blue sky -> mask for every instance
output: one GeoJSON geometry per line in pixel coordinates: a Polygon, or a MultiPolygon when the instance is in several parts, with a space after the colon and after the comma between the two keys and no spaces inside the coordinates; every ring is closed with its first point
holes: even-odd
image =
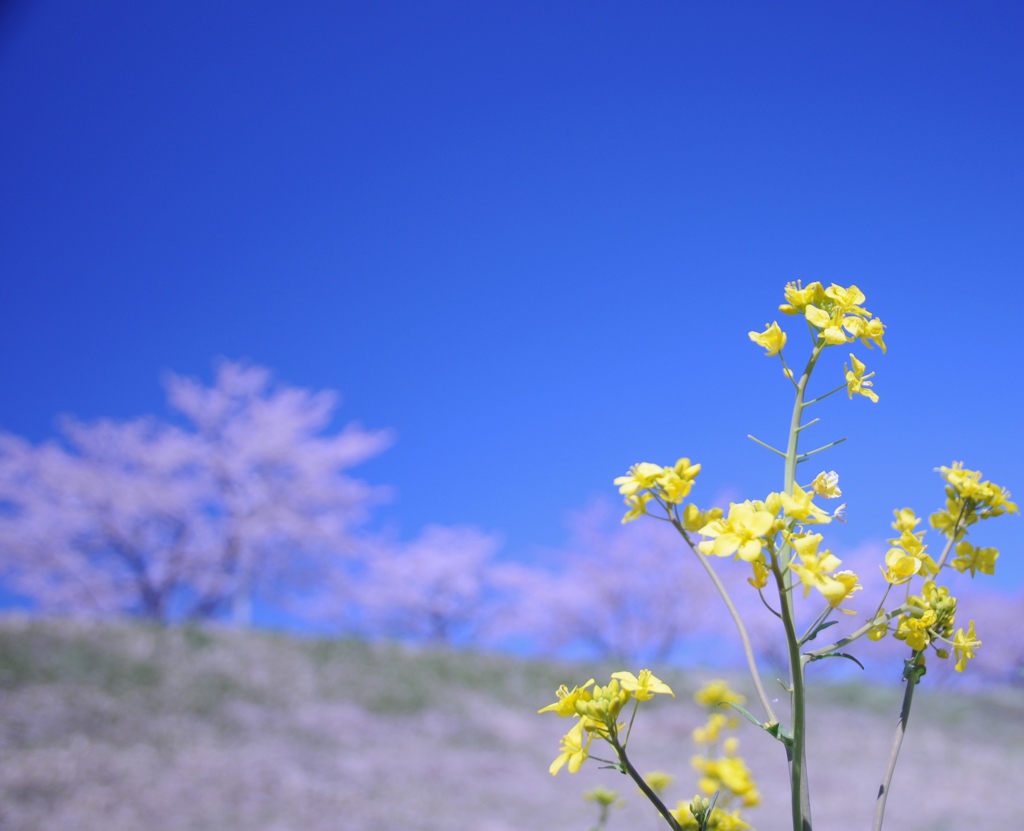
{"type": "MultiPolygon", "coordinates": [[[[57,414],[124,417],[167,412],[158,378],[167,370],[210,378],[215,357],[243,358],[272,367],[284,382],[343,392],[340,420],[396,429],[397,446],[359,470],[369,481],[396,485],[399,498],[378,516],[411,535],[427,522],[467,523],[504,533],[509,555],[529,557],[565,539],[565,513],[614,492],[609,482],[633,462],[689,456],[705,464],[696,498],[761,496],[782,483],[777,460],[745,439],[747,432],[781,443],[788,421],[791,391],[745,334],[773,319],[787,280],[857,283],[888,328],[889,354],[868,353],[881,403],[830,398],[809,441],[851,438],[821,462],[841,473],[851,521],[838,532],[844,546],[886,536],[894,507],[930,512],[942,499],[935,467],[959,458],[1024,497],[1021,403],[1024,242],[1024,7],[1013,3],[648,3],[378,3],[22,2],[0,16],[0,386],[0,427],[39,440],[52,435],[57,414]]],[[[1006,584],[1024,583],[1020,520],[1008,518],[979,534],[978,541],[1001,546],[1006,584]]],[[[820,371],[841,382],[841,350],[820,371]]]]}

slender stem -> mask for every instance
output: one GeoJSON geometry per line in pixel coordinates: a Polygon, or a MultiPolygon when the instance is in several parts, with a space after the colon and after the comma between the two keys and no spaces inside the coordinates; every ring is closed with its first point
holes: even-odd
{"type": "Polygon", "coordinates": [[[750,639],[745,626],[725,587],[706,558],[693,543],[680,523],[675,523],[677,529],[708,574],[723,600],[737,628],[752,679],[760,702],[770,723],[777,723],[778,719],[772,708],[760,677],[750,639]]]}
{"type": "Polygon", "coordinates": [[[785,453],[762,441],[758,439],[752,435],[748,434],[748,438],[760,445],[771,451],[784,458],[787,457],[785,453]]]}
{"type": "MultiPolygon", "coordinates": [[[[905,676],[906,686],[900,714],[888,763],[878,793],[872,831],[881,831],[887,799],[902,743],[906,730],[912,703],[914,690],[923,672],[923,664],[919,664],[922,653],[919,651],[914,653],[908,664],[905,676]]],[[[966,499],[962,505],[938,564],[938,571],[944,566],[956,540],[959,529],[967,509],[966,499]]]]}
{"type": "Polygon", "coordinates": [[[917,664],[921,652],[915,652],[911,660],[914,665],[907,673],[906,686],[902,706],[890,755],[885,773],[880,786],[877,798],[872,831],[881,831],[887,798],[910,713],[914,690],[919,680],[920,674],[917,664]]]}
{"type": "Polygon", "coordinates": [[[795,480],[797,457],[797,450],[799,431],[801,424],[802,411],[804,407],[804,397],[809,379],[815,363],[824,347],[819,344],[814,347],[803,374],[797,383],[796,396],[792,415],[786,459],[784,487],[784,492],[791,494],[795,480]]]}
{"type": "Polygon", "coordinates": [[[626,737],[623,743],[624,748],[628,743],[632,728],[638,708],[639,699],[634,698],[634,706],[627,729],[626,737]]]}
{"type": "MultiPolygon", "coordinates": [[[[804,653],[802,662],[806,663],[815,658],[837,650],[862,637],[879,625],[877,616],[849,635],[827,646],[804,653]]],[[[908,611],[912,612],[914,608],[906,605],[902,605],[885,615],[886,622],[908,611]]]]}
{"type": "Polygon", "coordinates": [[[784,373],[794,386],[795,388],[797,385],[797,383],[793,376],[792,370],[788,366],[783,355],[781,349],[778,354],[783,365],[784,369],[784,373]]]}
{"type": "Polygon", "coordinates": [[[826,607],[814,622],[798,640],[798,646],[801,646],[810,639],[819,625],[825,621],[833,609],[830,605],[826,605],[826,607]]]}
{"type": "Polygon", "coordinates": [[[952,530],[951,530],[949,538],[938,563],[939,571],[944,566],[949,555],[956,540],[957,535],[960,529],[960,524],[964,517],[967,506],[966,499],[962,506],[952,530]]]}
{"type": "Polygon", "coordinates": [[[791,795],[794,831],[810,831],[809,800],[806,775],[805,702],[803,667],[792,611],[791,601],[784,583],[785,579],[776,562],[773,562],[773,570],[780,593],[782,619],[785,631],[791,671],[792,727],[793,748],[790,757],[791,795]]]}
{"type": "Polygon", "coordinates": [[[844,437],[812,450],[798,455],[797,460],[798,463],[807,459],[814,455],[837,445],[848,440],[844,437]]]}
{"type": "Polygon", "coordinates": [[[772,614],[777,618],[781,619],[781,614],[774,609],[768,602],[766,598],[765,598],[761,589],[758,589],[758,593],[761,600],[763,604],[768,610],[772,614]]]}
{"type": "Polygon", "coordinates": [[[876,611],[872,616],[872,620],[878,617],[879,613],[883,611],[884,604],[893,586],[892,582],[888,584],[876,611]]]}
{"type": "Polygon", "coordinates": [[[675,831],[682,831],[681,827],[667,807],[636,770],[626,755],[625,747],[618,742],[617,736],[613,733],[610,740],[617,753],[620,763],[625,770],[665,819],[669,826],[675,831]]]}
{"type": "Polygon", "coordinates": [[[805,429],[819,422],[820,422],[820,418],[815,418],[810,421],[802,424],[797,428],[801,433],[805,429]]]}
{"type": "MultiPolygon", "coordinates": [[[[778,559],[773,558],[773,569],[779,589],[782,617],[786,632],[790,664],[791,709],[793,723],[793,745],[789,753],[794,831],[810,831],[810,805],[806,771],[805,710],[803,679],[803,665],[794,625],[794,605],[792,593],[788,591],[792,583],[792,574],[787,567],[792,554],[788,541],[783,546],[778,559]]],[[[816,342],[802,375],[796,385],[796,394],[791,419],[785,466],[784,493],[793,494],[798,460],[798,445],[806,388],[817,360],[825,346],[816,342]]]]}
{"type": "Polygon", "coordinates": [[[830,396],[842,390],[847,389],[847,385],[843,384],[832,390],[822,395],[808,401],[804,403],[804,407],[806,407],[821,401],[830,396]]]}

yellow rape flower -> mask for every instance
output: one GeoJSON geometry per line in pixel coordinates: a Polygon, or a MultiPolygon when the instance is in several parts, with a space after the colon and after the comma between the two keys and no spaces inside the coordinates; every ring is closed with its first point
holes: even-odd
{"type": "Polygon", "coordinates": [[[883,639],[889,631],[889,626],[884,611],[880,609],[878,614],[875,619],[876,623],[873,627],[867,634],[868,639],[872,641],[878,641],[883,639]]]}
{"type": "Polygon", "coordinates": [[[867,298],[855,284],[845,288],[834,283],[824,292],[826,297],[833,301],[836,307],[845,313],[855,315],[870,317],[871,313],[860,306],[867,298]]]}
{"type": "MultiPolygon", "coordinates": [[[[827,578],[817,587],[832,608],[836,608],[850,595],[863,588],[859,583],[859,578],[853,571],[843,570],[833,574],[831,578],[827,578]]],[[[852,610],[840,609],[844,614],[856,614],[852,610]]]]}
{"type": "Polygon", "coordinates": [[[748,578],[747,582],[756,589],[762,589],[767,585],[770,572],[767,565],[763,555],[751,562],[753,572],[753,576],[748,578]]]}
{"type": "Polygon", "coordinates": [[[668,694],[675,698],[674,692],[663,682],[647,669],[642,669],[637,677],[630,672],[622,671],[613,673],[611,677],[619,681],[622,690],[632,693],[638,701],[645,701],[653,698],[653,694],[668,694]]]}
{"type": "Polygon", "coordinates": [[[746,699],[742,694],[732,690],[726,681],[718,679],[708,683],[694,693],[694,701],[701,706],[710,707],[715,707],[725,704],[736,704],[741,705],[745,703],[746,699]]]}
{"type": "Polygon", "coordinates": [[[720,713],[712,713],[709,718],[708,722],[702,727],[695,728],[692,733],[693,741],[697,744],[712,744],[718,741],[721,730],[729,726],[730,720],[724,715],[720,713]]]}
{"type": "Polygon", "coordinates": [[[656,794],[661,795],[675,780],[675,776],[663,771],[657,770],[646,774],[643,778],[648,785],[656,794]]]}
{"type": "Polygon", "coordinates": [[[580,716],[606,726],[614,723],[616,718],[623,706],[631,696],[631,692],[621,688],[618,681],[613,678],[606,686],[595,686],[589,698],[579,697],[575,703],[575,711],[580,716]]]}
{"type": "Polygon", "coordinates": [[[657,477],[662,474],[664,469],[656,464],[643,462],[632,466],[627,474],[616,478],[613,483],[619,486],[619,493],[628,497],[636,494],[641,491],[649,489],[654,485],[657,477]]]}
{"type": "Polygon", "coordinates": [[[921,651],[931,642],[932,634],[929,630],[937,621],[937,616],[934,610],[927,610],[920,618],[907,615],[900,617],[898,626],[894,636],[900,640],[904,640],[910,648],[916,651],[921,651]]]}
{"type": "Polygon", "coordinates": [[[850,571],[834,572],[842,562],[827,550],[819,554],[817,550],[822,538],[821,534],[793,535],[789,542],[801,560],[800,564],[790,564],[790,569],[799,577],[804,588],[804,596],[807,597],[811,588],[816,588],[825,598],[831,607],[837,608],[847,596],[861,588],[856,574],[850,571]]]}
{"type": "Polygon", "coordinates": [[[588,757],[588,750],[593,737],[589,734],[585,744],[583,740],[583,724],[580,720],[562,739],[560,748],[561,753],[549,766],[550,775],[556,775],[562,767],[568,764],[569,773],[576,773],[580,768],[582,764],[588,757]]]}
{"type": "Polygon", "coordinates": [[[637,495],[627,496],[624,502],[628,509],[621,522],[624,524],[632,521],[642,516],[647,513],[647,504],[654,496],[649,493],[642,493],[637,495]]]}
{"type": "Polygon", "coordinates": [[[879,345],[884,355],[887,351],[883,338],[885,327],[881,320],[877,318],[867,320],[857,317],[847,317],[844,322],[844,328],[855,338],[859,338],[868,348],[872,348],[873,344],[879,345]]]}
{"type": "Polygon", "coordinates": [[[723,516],[723,512],[721,508],[712,508],[706,511],[702,511],[695,505],[691,503],[685,506],[682,513],[682,523],[685,530],[691,532],[697,532],[703,527],[711,522],[719,519],[723,516]]]}
{"type": "Polygon", "coordinates": [[[860,361],[851,353],[852,370],[847,368],[846,379],[849,397],[852,398],[855,393],[865,396],[874,403],[878,403],[879,397],[871,388],[874,384],[868,379],[874,376],[874,372],[863,374],[866,367],[864,363],[860,361]]]}
{"type": "Polygon", "coordinates": [[[538,713],[553,711],[559,716],[564,717],[576,715],[576,702],[582,698],[588,700],[592,694],[586,689],[595,683],[595,679],[591,678],[581,687],[575,687],[570,691],[564,683],[555,691],[558,701],[540,709],[538,713]]]}
{"type": "Polygon", "coordinates": [[[680,458],[673,467],[665,467],[655,479],[656,493],[664,498],[666,502],[678,504],[687,496],[692,488],[693,481],[701,469],[701,464],[692,464],[688,458],[680,458]]]}
{"type": "Polygon", "coordinates": [[[956,555],[951,562],[952,566],[962,573],[969,569],[973,578],[977,570],[986,575],[993,575],[997,558],[1000,554],[996,548],[977,548],[965,539],[956,546],[956,555]]]}
{"type": "Polygon", "coordinates": [[[835,471],[824,472],[823,470],[811,483],[810,488],[814,493],[828,499],[837,498],[841,496],[842,492],[838,486],[839,476],[835,471]]]}
{"type": "Polygon", "coordinates": [[[975,650],[983,644],[976,637],[974,620],[971,620],[967,634],[965,635],[962,629],[958,629],[954,638],[953,647],[957,660],[955,668],[957,672],[963,672],[966,667],[968,660],[975,658],[975,650]]]}
{"type": "Polygon", "coordinates": [[[602,806],[610,807],[615,805],[620,806],[625,804],[624,800],[620,800],[618,792],[599,786],[583,793],[584,800],[594,802],[602,806]]]}
{"type": "Polygon", "coordinates": [[[901,585],[907,582],[921,570],[923,561],[918,557],[913,556],[900,548],[894,547],[887,552],[885,559],[886,568],[882,569],[883,575],[887,581],[893,585],[901,585]]]}
{"type": "Polygon", "coordinates": [[[792,495],[784,493],[779,494],[781,506],[786,516],[803,523],[823,524],[831,522],[832,517],[826,512],[813,503],[814,491],[805,491],[794,483],[792,495]]]}
{"type": "Polygon", "coordinates": [[[962,462],[955,462],[949,467],[940,467],[939,470],[959,498],[974,501],[981,510],[981,519],[998,516],[1004,513],[1018,513],[1018,505],[1009,500],[1010,494],[1008,490],[990,481],[981,481],[981,472],[964,469],[962,462]]]}
{"type": "Polygon", "coordinates": [[[831,313],[810,304],[805,310],[805,315],[808,321],[815,327],[821,330],[820,336],[827,344],[834,345],[845,344],[848,340],[847,335],[843,330],[844,316],[842,311],[838,309],[831,313]]]}
{"type": "Polygon", "coordinates": [[[775,356],[784,348],[787,338],[786,334],[781,329],[775,321],[769,325],[766,324],[766,330],[761,333],[754,331],[748,333],[750,340],[762,347],[766,349],[766,356],[775,356]]]}
{"type": "Polygon", "coordinates": [[[747,562],[752,562],[761,556],[764,545],[763,537],[771,530],[775,520],[774,514],[766,510],[759,510],[749,501],[741,503],[731,503],[728,518],[715,520],[699,530],[700,535],[713,539],[701,541],[697,547],[703,554],[724,557],[736,554],[747,562]]]}
{"type": "Polygon", "coordinates": [[[822,303],[825,299],[825,294],[821,283],[816,281],[809,284],[805,289],[799,281],[787,283],[785,290],[785,298],[787,303],[780,306],[779,310],[786,314],[792,315],[803,313],[808,305],[816,303],[822,303]]]}
{"type": "Polygon", "coordinates": [[[903,533],[909,532],[913,533],[915,528],[922,520],[916,517],[913,510],[909,508],[902,508],[894,511],[895,520],[892,524],[893,529],[903,533]]]}

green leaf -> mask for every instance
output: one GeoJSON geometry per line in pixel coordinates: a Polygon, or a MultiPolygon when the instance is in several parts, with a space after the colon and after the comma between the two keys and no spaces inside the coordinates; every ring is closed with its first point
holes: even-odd
{"type": "Polygon", "coordinates": [[[715,805],[721,791],[716,791],[711,800],[704,814],[700,827],[700,831],[707,831],[715,805]]]}
{"type": "Polygon", "coordinates": [[[766,726],[761,725],[765,731],[788,747],[792,747],[793,741],[792,736],[787,733],[782,727],[780,723],[776,722],[766,726]]]}
{"type": "Polygon", "coordinates": [[[597,769],[611,769],[616,770],[622,774],[626,774],[626,771],[623,765],[617,764],[610,764],[601,766],[597,769]]]}
{"type": "Polygon", "coordinates": [[[787,746],[791,746],[792,742],[792,738],[787,735],[778,722],[774,722],[767,725],[761,722],[747,710],[741,706],[732,702],[723,702],[733,708],[753,724],[766,732],[787,746]]]}
{"type": "Polygon", "coordinates": [[[764,729],[764,725],[745,708],[733,702],[722,702],[727,704],[736,710],[750,722],[760,728],[764,729]]]}
{"type": "Polygon", "coordinates": [[[807,637],[805,642],[808,641],[814,640],[819,633],[825,629],[838,623],[838,620],[829,620],[824,622],[815,628],[813,632],[807,637]]]}
{"type": "Polygon", "coordinates": [[[852,661],[858,665],[863,670],[865,669],[864,665],[856,658],[848,653],[836,652],[832,652],[819,655],[810,655],[809,658],[810,662],[821,660],[828,658],[838,657],[847,659],[852,661]]]}

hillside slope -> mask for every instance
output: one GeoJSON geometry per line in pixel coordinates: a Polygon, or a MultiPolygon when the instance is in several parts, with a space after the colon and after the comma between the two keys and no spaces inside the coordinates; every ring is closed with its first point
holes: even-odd
{"type": "MultiPolygon", "coordinates": [[[[660,821],[623,777],[589,762],[577,776],[546,773],[567,722],[534,711],[553,700],[554,687],[610,671],[608,667],[559,666],[500,657],[230,631],[10,620],[0,624],[0,828],[4,831],[376,831],[584,831],[593,825],[593,807],[580,800],[581,791],[598,783],[619,789],[629,804],[613,818],[608,829],[656,829],[660,821]]],[[[889,806],[887,827],[897,831],[961,828],[969,818],[991,828],[1019,827],[1024,798],[1017,785],[1024,771],[1024,697],[1015,692],[969,697],[923,692],[916,707],[889,806]]],[[[822,688],[816,701],[811,757],[816,829],[866,830],[896,717],[898,691],[846,686],[822,688]]],[[[662,673],[680,695],[641,712],[631,745],[640,770],[665,769],[679,776],[669,800],[687,799],[694,793],[689,733],[701,718],[688,696],[706,673],[662,673]]],[[[767,799],[750,817],[760,831],[787,828],[784,759],[779,746],[753,729],[741,732],[743,748],[767,799]]]]}

